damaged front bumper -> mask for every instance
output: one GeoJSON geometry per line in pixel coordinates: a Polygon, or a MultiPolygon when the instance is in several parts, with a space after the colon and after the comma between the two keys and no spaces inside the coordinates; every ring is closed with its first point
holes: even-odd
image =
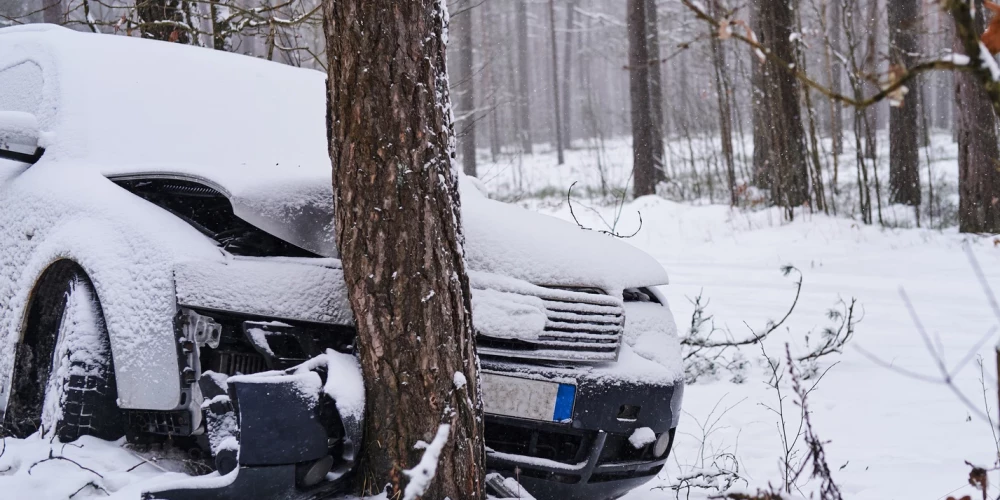
{"type": "MultiPolygon", "coordinates": [[[[232,500],[249,498],[290,499],[326,498],[344,490],[361,440],[362,424],[357,405],[348,398],[338,401],[335,397],[346,393],[343,384],[360,383],[358,368],[349,355],[329,352],[292,369],[227,378],[225,392],[221,386],[211,386],[219,377],[202,377],[202,390],[208,397],[205,406],[207,428],[219,475],[191,478],[176,484],[143,493],[146,500],[232,500]]],[[[360,388],[354,387],[348,391],[357,392],[360,388]]]]}
{"type": "MultiPolygon", "coordinates": [[[[514,477],[538,498],[568,500],[602,500],[616,498],[648,481],[662,469],[673,445],[683,392],[683,383],[656,384],[597,376],[581,371],[496,362],[483,361],[484,374],[552,381],[576,387],[569,418],[538,419],[507,415],[487,414],[485,425],[488,468],[514,477]],[[644,428],[651,429],[658,440],[638,447],[632,445],[629,439],[635,431],[644,428]]],[[[555,413],[567,411],[559,407],[555,413]]]]}

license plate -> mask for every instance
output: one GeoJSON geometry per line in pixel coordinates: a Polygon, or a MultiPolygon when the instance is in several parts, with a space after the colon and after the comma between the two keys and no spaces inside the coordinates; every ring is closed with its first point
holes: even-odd
{"type": "Polygon", "coordinates": [[[571,421],[576,389],[574,385],[506,376],[489,373],[481,373],[484,412],[488,414],[544,421],[565,422],[571,421]]]}

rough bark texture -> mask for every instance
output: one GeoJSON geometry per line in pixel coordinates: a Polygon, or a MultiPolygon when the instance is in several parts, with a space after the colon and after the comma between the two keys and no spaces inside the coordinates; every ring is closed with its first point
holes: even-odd
{"type": "MultiPolygon", "coordinates": [[[[959,224],[961,232],[982,233],[1000,233],[1000,149],[998,143],[996,115],[984,87],[972,72],[956,72],[954,76],[956,87],[955,115],[958,140],[959,186],[959,224]]],[[[981,31],[984,25],[982,2],[977,0],[977,29],[981,31]]],[[[957,36],[953,49],[958,53],[966,52],[957,36]]]]}
{"type": "MultiPolygon", "coordinates": [[[[771,189],[772,203],[790,208],[801,205],[809,200],[807,161],[805,151],[804,133],[799,105],[800,87],[798,81],[787,69],[769,59],[764,63],[757,62],[757,97],[754,101],[755,177],[760,186],[771,189]]],[[[792,0],[756,0],[753,5],[753,27],[762,44],[770,49],[775,56],[790,63],[796,61],[790,39],[793,22],[792,0]]]]}
{"type": "Polygon", "coordinates": [[[522,151],[528,154],[532,154],[533,144],[531,125],[531,102],[530,97],[532,90],[530,82],[530,66],[527,9],[527,0],[515,0],[516,4],[517,47],[518,59],[518,96],[517,100],[518,108],[518,134],[520,138],[522,151]]]}
{"type": "Polygon", "coordinates": [[[476,119],[474,115],[475,107],[474,65],[473,42],[473,11],[468,7],[470,2],[466,2],[466,9],[455,18],[454,29],[459,47],[459,54],[457,84],[456,89],[458,93],[458,114],[464,118],[458,128],[461,132],[459,142],[461,147],[463,171],[466,175],[477,176],[476,147],[476,119]]]}
{"type": "Polygon", "coordinates": [[[650,102],[653,116],[652,143],[657,182],[666,179],[665,171],[664,136],[663,128],[664,124],[663,101],[660,42],[659,37],[659,24],[656,0],[645,0],[646,7],[649,67],[650,92],[650,102]]]}
{"type": "Polygon", "coordinates": [[[627,24],[629,47],[629,79],[631,102],[631,120],[633,140],[633,191],[635,197],[654,194],[656,181],[653,141],[653,122],[650,97],[649,60],[645,0],[627,0],[627,24]]]}
{"type": "MultiPolygon", "coordinates": [[[[921,191],[919,175],[919,151],[918,138],[920,134],[919,119],[919,80],[914,80],[910,85],[910,91],[900,107],[891,107],[889,128],[890,142],[890,203],[899,203],[918,207],[921,202],[921,191]]],[[[922,28],[918,0],[894,0],[887,5],[888,13],[891,63],[901,68],[908,68],[915,63],[915,54],[919,52],[918,31],[922,28]]]]}
{"type": "Polygon", "coordinates": [[[136,10],[142,27],[143,37],[152,39],[186,44],[190,43],[190,34],[184,27],[186,18],[184,9],[188,7],[182,0],[139,0],[136,4],[136,10]]]}
{"type": "Polygon", "coordinates": [[[414,447],[420,439],[429,443],[443,422],[452,425],[431,486],[422,499],[483,499],[483,424],[474,339],[471,322],[469,285],[464,265],[458,187],[453,165],[454,145],[445,54],[447,13],[441,0],[323,0],[324,28],[327,40],[329,100],[328,129],[333,167],[336,235],[353,312],[357,323],[359,355],[366,386],[365,440],[358,482],[364,493],[380,492],[388,484],[390,498],[397,498],[409,480],[402,472],[417,465],[424,452],[414,447]],[[468,384],[456,390],[456,373],[462,373],[468,384]]]}
{"type": "Polygon", "coordinates": [[[554,113],[555,135],[555,139],[557,154],[557,163],[560,165],[564,164],[564,159],[563,140],[559,77],[558,68],[558,52],[555,16],[555,0],[549,0],[549,15],[552,69],[552,82],[554,113]]]}

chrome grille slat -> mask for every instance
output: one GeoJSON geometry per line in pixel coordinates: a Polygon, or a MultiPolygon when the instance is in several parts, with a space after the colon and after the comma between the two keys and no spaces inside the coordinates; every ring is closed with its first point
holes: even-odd
{"type": "Polygon", "coordinates": [[[579,291],[531,286],[530,289],[507,290],[503,292],[541,298],[547,318],[544,328],[536,340],[517,339],[513,340],[490,336],[488,332],[480,332],[481,338],[479,352],[484,355],[488,355],[545,360],[559,360],[585,362],[613,361],[617,359],[625,322],[623,305],[620,299],[592,291],[579,291]]]}

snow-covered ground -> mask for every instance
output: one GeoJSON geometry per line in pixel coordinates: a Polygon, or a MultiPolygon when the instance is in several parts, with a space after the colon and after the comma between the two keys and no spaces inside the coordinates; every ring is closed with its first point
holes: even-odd
{"type": "MultiPolygon", "coordinates": [[[[786,341],[801,352],[810,331],[814,340],[830,322],[826,313],[842,299],[857,298],[864,316],[844,353],[822,358],[821,370],[836,363],[809,398],[816,432],[827,443],[827,458],[846,499],[943,498],[973,493],[967,482],[966,460],[989,467],[994,464],[998,451],[989,424],[960,402],[946,386],[903,376],[900,369],[937,377],[935,360],[921,339],[898,291],[903,287],[948,366],[957,366],[997,323],[963,249],[968,244],[990,282],[1000,291],[1000,250],[993,238],[961,235],[954,229],[880,229],[843,216],[799,214],[793,223],[784,223],[778,210],[737,211],[702,200],[683,204],[649,196],[623,205],[618,230],[628,235],[638,227],[637,211],[642,213],[642,229],[629,242],[650,253],[667,267],[672,283],[664,289],[683,332],[694,308],[688,299],[703,294],[718,327],[728,327],[736,336],[745,331],[744,321],[756,330],[785,313],[794,296],[794,276],[784,277],[779,268],[791,264],[801,270],[804,281],[802,296],[790,320],[765,343],[769,356],[782,357],[786,341]],[[896,368],[885,368],[864,355],[861,348],[896,368]]],[[[776,405],[776,394],[766,386],[770,374],[757,346],[743,348],[749,364],[736,384],[730,371],[687,387],[678,441],[668,467],[650,483],[629,495],[628,500],[674,499],[676,478],[699,468],[710,468],[714,457],[729,453],[739,462],[740,488],[749,490],[781,482],[781,447],[776,418],[764,405],[776,405]]],[[[180,456],[146,463],[149,454],[138,455],[114,444],[88,438],[67,446],[31,438],[5,441],[0,456],[0,498],[96,498],[136,499],[141,487],[178,478],[185,462],[180,456]]],[[[570,150],[566,167],[555,167],[554,154],[500,158],[496,164],[481,165],[481,176],[488,191],[545,213],[571,220],[564,192],[573,181],[581,181],[576,214],[583,225],[604,229],[599,217],[611,220],[617,211],[608,198],[600,199],[600,178],[593,150],[570,150]]],[[[625,140],[609,144],[600,164],[610,185],[621,187],[628,181],[628,148],[625,140]]],[[[985,398],[975,358],[955,376],[956,385],[982,410],[985,398]]],[[[986,400],[992,414],[997,413],[994,336],[977,348],[986,363],[986,400]]],[[[936,176],[954,180],[953,147],[940,137],[931,152],[936,176]]],[[[787,400],[791,433],[797,423],[796,408],[787,400]]],[[[803,497],[815,490],[815,483],[800,482],[803,497]]],[[[691,497],[702,498],[714,492],[693,490],[691,497]]],[[[850,183],[850,168],[844,168],[842,182],[850,183]]]]}
{"type": "MultiPolygon", "coordinates": [[[[947,386],[910,378],[899,373],[901,369],[940,379],[934,358],[920,337],[898,291],[904,289],[950,370],[973,350],[984,358],[986,401],[992,414],[997,415],[995,353],[996,335],[974,350],[997,323],[963,248],[968,244],[990,283],[1000,290],[1000,240],[958,234],[957,229],[880,229],[846,217],[800,214],[793,223],[784,223],[778,210],[732,211],[727,206],[683,204],[647,196],[624,205],[617,231],[628,235],[638,227],[638,211],[642,216],[642,230],[628,241],[653,255],[667,267],[672,282],[665,289],[681,331],[687,327],[694,307],[689,301],[700,293],[709,300],[716,326],[729,328],[737,336],[747,331],[744,322],[760,331],[770,319],[780,319],[794,298],[794,276],[784,277],[778,268],[793,264],[804,274],[803,294],[789,322],[765,343],[769,357],[783,359],[785,342],[802,351],[807,333],[814,339],[831,323],[826,313],[842,299],[857,298],[863,317],[843,355],[826,356],[820,363],[821,370],[836,363],[809,398],[816,432],[825,441],[828,460],[845,498],[857,499],[977,497],[969,485],[967,460],[988,467],[995,464],[998,452],[989,424],[960,402],[947,386]],[[898,369],[885,368],[865,356],[864,350],[898,369]]],[[[747,490],[781,484],[781,446],[777,417],[763,405],[776,406],[778,396],[766,385],[771,375],[758,346],[742,349],[750,365],[741,384],[731,382],[731,374],[723,371],[715,381],[705,379],[687,387],[678,440],[670,463],[656,479],[628,496],[627,500],[673,499],[675,479],[700,468],[711,469],[714,456],[726,467],[734,467],[723,455],[730,452],[739,464],[739,488],[747,490]]],[[[571,221],[564,190],[575,180],[592,187],[598,177],[595,160],[555,168],[552,156],[537,155],[522,164],[524,193],[553,193],[546,201],[523,199],[519,203],[571,221]]],[[[582,225],[602,229],[616,214],[615,206],[587,202],[582,189],[574,210],[582,225]]],[[[955,377],[955,383],[979,409],[985,410],[979,367],[974,357],[955,377]]],[[[517,199],[513,166],[486,165],[484,182],[499,196],[517,199]]],[[[931,152],[936,177],[955,180],[954,148],[945,137],[937,137],[931,152]]],[[[610,148],[609,156],[620,161],[604,166],[614,173],[627,172],[627,147],[610,148]]],[[[799,417],[786,388],[789,433],[794,436],[799,417]]],[[[801,481],[801,495],[807,497],[817,484],[801,481]]],[[[593,157],[593,151],[577,150],[568,156],[593,157]]],[[[717,492],[694,489],[691,498],[717,492]]],[[[896,209],[900,220],[912,218],[906,210],[896,209]]],[[[804,444],[799,446],[798,459],[805,458],[804,444]]],[[[991,485],[991,496],[996,496],[1000,489],[991,485]]]]}

